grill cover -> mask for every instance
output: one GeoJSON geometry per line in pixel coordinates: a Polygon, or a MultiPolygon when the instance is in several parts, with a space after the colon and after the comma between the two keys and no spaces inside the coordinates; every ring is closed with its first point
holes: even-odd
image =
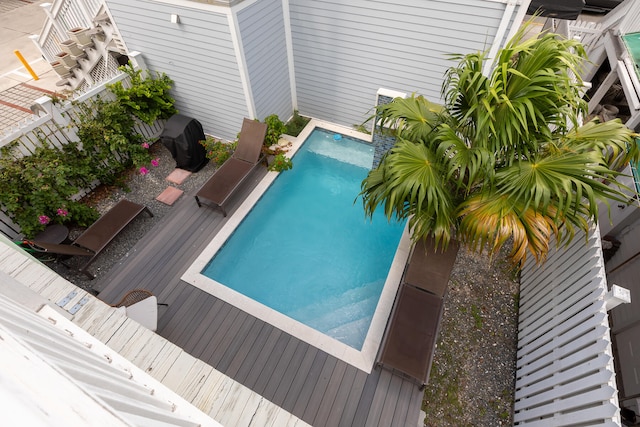
{"type": "Polygon", "coordinates": [[[202,126],[196,119],[177,114],[171,117],[166,123],[164,129],[159,138],[165,147],[169,150],[176,162],[176,167],[192,172],[196,172],[206,165],[208,161],[205,148],[198,142],[205,139],[205,137],[202,126]]]}
{"type": "Polygon", "coordinates": [[[577,19],[582,10],[585,5],[585,0],[532,0],[528,9],[527,13],[531,15],[539,11],[543,17],[548,17],[560,19],[573,20],[577,19]]]}

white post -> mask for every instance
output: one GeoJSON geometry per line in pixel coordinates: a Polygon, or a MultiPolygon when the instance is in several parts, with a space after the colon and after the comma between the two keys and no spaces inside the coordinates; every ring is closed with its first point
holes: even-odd
{"type": "Polygon", "coordinates": [[[128,54],[128,56],[132,64],[135,69],[148,70],[148,68],[141,52],[135,51],[133,51],[128,54]]]}
{"type": "Polygon", "coordinates": [[[40,5],[43,9],[49,20],[51,21],[52,25],[56,30],[59,33],[60,37],[66,37],[66,29],[62,28],[62,27],[56,20],[51,11],[52,5],[51,3],[44,3],[40,5]]]}

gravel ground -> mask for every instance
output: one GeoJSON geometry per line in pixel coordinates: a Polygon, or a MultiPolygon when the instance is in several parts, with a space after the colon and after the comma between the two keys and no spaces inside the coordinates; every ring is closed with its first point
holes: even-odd
{"type": "MultiPolygon", "coordinates": [[[[108,275],[111,268],[121,260],[129,255],[135,244],[171,211],[172,207],[156,200],[157,196],[163,192],[168,186],[173,186],[185,192],[180,198],[189,197],[211,176],[215,169],[215,164],[209,162],[199,172],[193,173],[180,185],[169,182],[165,179],[176,168],[176,163],[167,149],[160,143],[156,143],[150,149],[153,158],[159,158],[159,167],[148,166],[149,174],[141,175],[135,170],[129,171],[126,188],[111,186],[99,186],[87,200],[88,204],[97,208],[101,215],[107,211],[123,198],[147,206],[154,216],[150,217],[145,212],[126,227],[89,267],[89,271],[95,275],[95,279],[91,280],[85,275],[77,271],[82,261],[78,256],[67,261],[71,268],[67,268],[59,263],[47,263],[50,267],[73,283],[83,289],[96,293],[101,289],[101,282],[108,275]]],[[[69,235],[70,240],[75,239],[84,229],[72,228],[69,235]]]]}
{"type": "Polygon", "coordinates": [[[517,270],[507,262],[503,252],[492,260],[487,256],[475,254],[460,248],[445,301],[443,317],[429,383],[425,389],[423,409],[426,413],[425,426],[503,426],[512,425],[512,418],[517,340],[517,298],[519,286],[517,270]]]}
{"type": "MultiPolygon", "coordinates": [[[[426,413],[425,426],[494,426],[511,425],[517,336],[517,303],[518,281],[517,273],[505,260],[504,254],[491,261],[487,256],[474,254],[460,249],[445,302],[443,318],[429,384],[425,389],[423,409],[426,413]]],[[[175,169],[175,161],[162,144],[156,144],[150,148],[153,156],[159,158],[159,166],[150,168],[149,174],[143,176],[133,171],[129,175],[127,191],[116,187],[101,187],[95,191],[89,202],[103,214],[122,198],[148,206],[155,217],[144,214],[130,224],[96,260],[89,269],[97,276],[93,281],[73,269],[68,269],[58,263],[49,263],[50,267],[79,287],[97,293],[102,279],[107,277],[111,268],[130,254],[137,241],[154,227],[173,208],[154,199],[170,184],[184,191],[183,197],[189,197],[214,171],[215,165],[210,163],[198,172],[191,175],[180,185],[169,183],[165,178],[175,169]]],[[[71,240],[81,233],[82,229],[71,229],[70,235],[71,240]]],[[[73,258],[69,261],[72,267],[80,265],[73,258]]]]}

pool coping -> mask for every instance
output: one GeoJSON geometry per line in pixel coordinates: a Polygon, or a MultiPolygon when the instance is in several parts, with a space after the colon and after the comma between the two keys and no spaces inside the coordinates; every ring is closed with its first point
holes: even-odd
{"type": "MultiPolygon", "coordinates": [[[[182,280],[226,302],[339,359],[368,373],[372,371],[404,269],[410,250],[411,243],[406,225],[395,254],[368,332],[361,350],[357,350],[306,325],[272,309],[223,285],[216,281],[205,276],[200,273],[227,240],[278,175],[278,172],[269,172],[230,217],[225,224],[194,262],[189,267],[182,276],[182,280]]],[[[334,124],[313,119],[296,138],[285,136],[292,144],[287,156],[293,156],[313,130],[317,127],[370,142],[371,136],[334,124]]]]}

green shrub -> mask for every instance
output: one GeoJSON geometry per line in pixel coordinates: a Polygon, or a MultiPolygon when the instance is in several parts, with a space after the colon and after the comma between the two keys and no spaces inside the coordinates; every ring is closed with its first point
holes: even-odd
{"type": "Polygon", "coordinates": [[[269,165],[268,170],[271,171],[275,171],[280,172],[291,169],[293,166],[291,159],[287,158],[284,153],[280,153],[275,155],[273,160],[271,164],[269,165]]]}
{"type": "Polygon", "coordinates": [[[268,115],[263,122],[267,124],[268,128],[264,144],[267,147],[277,143],[283,133],[284,134],[286,131],[286,126],[279,118],[276,114],[268,115]]]}
{"type": "Polygon", "coordinates": [[[121,81],[115,83],[106,87],[116,95],[117,99],[127,110],[131,114],[137,117],[142,121],[150,125],[159,119],[167,119],[178,112],[174,105],[175,101],[169,94],[173,81],[165,73],[156,73],[154,75],[147,71],[143,74],[143,70],[137,70],[130,64],[119,68],[130,76],[131,86],[126,89],[121,81]]]}
{"type": "Polygon", "coordinates": [[[218,165],[222,164],[232,155],[235,150],[237,146],[237,141],[231,143],[227,143],[216,139],[210,136],[206,136],[205,140],[198,142],[205,148],[206,152],[206,157],[218,165]]]}
{"type": "Polygon", "coordinates": [[[98,211],[71,198],[92,179],[91,165],[87,158],[78,148],[76,144],[70,144],[61,150],[45,144],[28,157],[12,158],[9,154],[14,144],[3,148],[0,160],[0,202],[20,227],[24,235],[29,238],[42,231],[48,223],[75,223],[81,226],[88,226],[98,218],[98,211]]]}
{"type": "Polygon", "coordinates": [[[300,116],[297,110],[294,110],[294,114],[292,118],[287,122],[286,127],[285,134],[297,137],[304,128],[309,122],[311,119],[307,117],[300,116]]]}

